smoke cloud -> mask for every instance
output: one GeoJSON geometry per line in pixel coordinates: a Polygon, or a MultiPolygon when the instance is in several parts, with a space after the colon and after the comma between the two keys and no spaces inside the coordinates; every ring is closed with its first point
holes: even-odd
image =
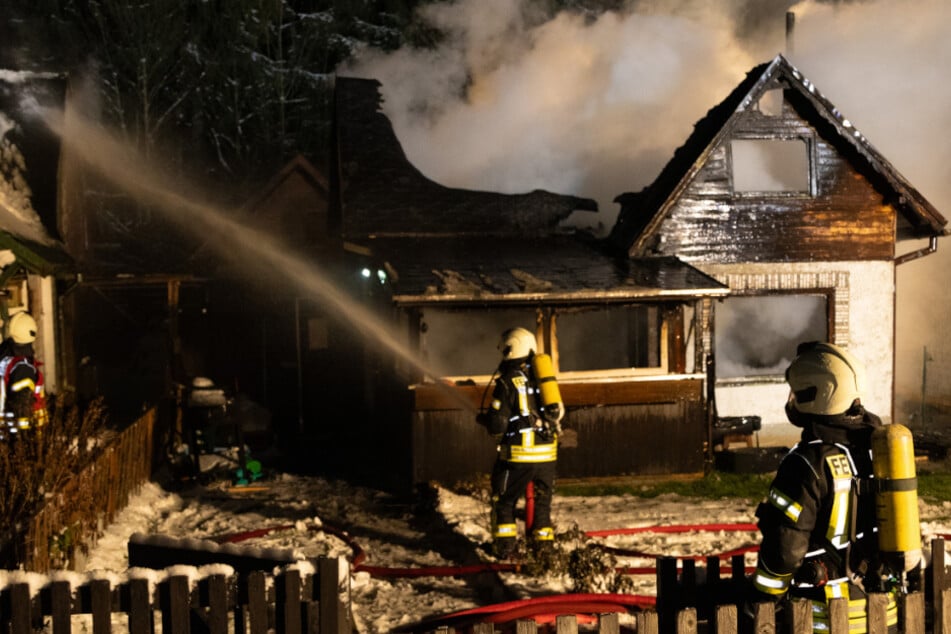
{"type": "MultiPolygon", "coordinates": [[[[951,126],[951,85],[943,77],[951,63],[951,40],[945,30],[951,22],[951,4],[943,0],[791,3],[761,0],[727,3],[640,1],[601,14],[539,14],[527,0],[461,0],[456,3],[426,7],[424,17],[450,36],[435,50],[366,51],[343,73],[379,79],[383,84],[384,107],[411,161],[433,180],[449,186],[515,193],[537,188],[595,198],[600,208],[594,231],[609,231],[618,211],[613,197],[648,185],[707,110],[720,102],[751,68],[782,51],[893,165],[947,217],[951,217],[950,147],[943,135],[951,126]],[[786,40],[786,11],[796,14],[790,46],[786,40]]],[[[951,358],[951,345],[930,328],[951,316],[951,293],[946,289],[951,240],[940,240],[938,254],[901,266],[898,272],[898,359],[896,395],[900,407],[903,393],[920,394],[923,347],[933,351],[936,362],[951,358]]],[[[951,365],[948,361],[948,380],[940,389],[951,394],[951,365]]],[[[900,246],[902,251],[923,245],[900,246]]]]}

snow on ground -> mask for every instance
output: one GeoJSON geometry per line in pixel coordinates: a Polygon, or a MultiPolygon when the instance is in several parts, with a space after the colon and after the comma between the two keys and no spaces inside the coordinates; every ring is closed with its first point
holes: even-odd
{"type": "MultiPolygon", "coordinates": [[[[382,492],[327,479],[277,473],[258,483],[263,487],[231,488],[226,480],[170,493],[155,483],[147,483],[109,527],[89,553],[85,571],[128,572],[128,540],[135,532],[175,538],[211,539],[266,528],[283,527],[259,537],[236,543],[266,549],[290,549],[300,558],[326,556],[352,558],[354,545],[345,543],[332,528],[344,530],[366,554],[365,565],[398,569],[461,565],[459,543],[468,544],[470,556],[489,539],[489,509],[484,496],[455,493],[439,487],[428,508],[437,512],[425,514],[422,502],[401,500],[382,492]]],[[[628,496],[570,497],[555,495],[553,510],[558,532],[576,526],[583,531],[604,531],[649,526],[752,523],[757,500],[708,500],[666,495],[651,499],[628,496]]],[[[351,577],[354,620],[360,632],[378,633],[486,604],[487,598],[464,576],[387,577],[356,570],[351,577]]],[[[652,555],[714,555],[756,544],[756,532],[720,530],[708,532],[615,534],[596,538],[616,548],[652,555]]],[[[563,576],[503,572],[498,574],[514,597],[523,598],[572,592],[570,580],[563,576]]],[[[951,530],[951,502],[936,506],[921,504],[922,527],[925,538],[951,530]]],[[[635,594],[655,595],[655,577],[648,573],[633,576],[635,594]]],[[[654,564],[652,557],[617,557],[618,565],[630,568],[654,564]]],[[[755,565],[755,552],[745,553],[746,565],[755,565]]]]}

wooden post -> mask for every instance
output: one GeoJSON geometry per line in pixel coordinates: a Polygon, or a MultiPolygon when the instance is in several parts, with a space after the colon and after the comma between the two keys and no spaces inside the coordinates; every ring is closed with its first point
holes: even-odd
{"type": "Polygon", "coordinates": [[[640,634],[659,634],[658,613],[653,611],[645,611],[637,613],[636,618],[636,631],[640,634]]]}
{"type": "Polygon", "coordinates": [[[128,581],[126,585],[128,621],[129,634],[152,634],[153,630],[152,604],[149,587],[149,580],[142,578],[135,578],[128,581]]]}
{"type": "Polygon", "coordinates": [[[32,631],[31,614],[31,605],[29,585],[26,583],[18,583],[7,586],[6,590],[7,598],[9,602],[10,632],[13,634],[26,634],[32,631]]]}
{"type": "Polygon", "coordinates": [[[209,634],[227,634],[228,626],[228,590],[226,577],[221,574],[212,574],[204,580],[207,591],[208,614],[207,623],[209,634]]]}
{"type": "Polygon", "coordinates": [[[534,620],[526,619],[520,619],[516,621],[516,634],[537,634],[537,625],[534,620]]]}
{"type": "Polygon", "coordinates": [[[573,614],[568,615],[558,615],[556,618],[556,634],[577,634],[578,630],[577,617],[573,614]]]}
{"type": "Polygon", "coordinates": [[[289,634],[301,632],[301,589],[300,572],[296,570],[287,570],[278,577],[276,585],[276,625],[278,632],[283,632],[289,634]]]}
{"type": "Polygon", "coordinates": [[[489,623],[478,623],[473,626],[473,634],[494,634],[494,628],[493,624],[489,623]]]}
{"type": "Polygon", "coordinates": [[[813,631],[813,617],[811,601],[807,599],[796,598],[790,600],[789,604],[790,614],[789,623],[790,621],[791,631],[797,634],[811,634],[813,631]]]}
{"type": "Polygon", "coordinates": [[[68,581],[55,581],[50,584],[49,592],[51,623],[52,621],[52,634],[69,634],[71,630],[72,599],[70,585],[68,581]]]}
{"type": "Polygon", "coordinates": [[[877,592],[868,594],[866,610],[867,628],[868,634],[886,634],[888,629],[887,622],[887,611],[889,600],[889,594],[877,592]]]}
{"type": "Polygon", "coordinates": [[[186,576],[178,575],[169,578],[160,584],[160,603],[162,615],[162,628],[163,634],[190,634],[190,600],[189,581],[186,576]]]}
{"type": "Polygon", "coordinates": [[[111,630],[112,606],[112,599],[110,583],[107,579],[94,579],[88,582],[90,593],[90,610],[92,614],[93,628],[93,634],[109,634],[111,630]]]}
{"type": "Polygon", "coordinates": [[[761,602],[753,605],[753,631],[758,634],[776,633],[776,605],[771,602],[761,602]]]}
{"type": "Polygon", "coordinates": [[[269,629],[268,620],[267,594],[264,573],[260,571],[253,571],[247,574],[247,601],[249,634],[267,634],[269,629]]]}
{"type": "Polygon", "coordinates": [[[318,563],[320,616],[320,634],[350,634],[351,630],[349,606],[341,601],[339,585],[342,579],[349,579],[349,573],[345,577],[341,568],[345,564],[338,558],[327,558],[323,557],[318,559],[318,563]]]}
{"type": "Polygon", "coordinates": [[[900,631],[908,634],[921,633],[925,632],[925,594],[922,592],[916,592],[899,596],[899,625],[900,631]]]}
{"type": "Polygon", "coordinates": [[[738,609],[736,605],[730,604],[722,604],[716,606],[715,625],[715,634],[737,634],[738,630],[738,609]]]}
{"type": "MultiPolygon", "coordinates": [[[[617,613],[607,613],[603,614],[600,614],[598,618],[599,623],[598,634],[619,634],[620,631],[619,618],[617,613]]],[[[576,629],[572,630],[572,634],[577,634],[577,623],[576,625],[576,629]]]]}
{"type": "Polygon", "coordinates": [[[698,629],[697,612],[696,608],[690,607],[678,611],[676,621],[676,634],[697,634],[698,629]]]}
{"type": "Polygon", "coordinates": [[[830,630],[831,634],[848,634],[849,628],[848,599],[844,598],[833,598],[827,602],[828,608],[830,630]]]}
{"type": "Polygon", "coordinates": [[[929,578],[930,586],[927,590],[932,601],[934,612],[934,634],[950,634],[945,630],[940,629],[944,619],[940,597],[941,591],[948,586],[945,563],[945,539],[938,538],[931,541],[932,552],[930,572],[929,578]]]}

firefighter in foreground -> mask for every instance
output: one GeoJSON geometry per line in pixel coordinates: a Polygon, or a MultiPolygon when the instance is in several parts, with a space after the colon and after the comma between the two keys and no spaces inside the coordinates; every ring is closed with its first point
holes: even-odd
{"type": "Polygon", "coordinates": [[[3,413],[5,432],[12,441],[30,431],[39,431],[47,421],[43,374],[40,369],[40,363],[35,357],[33,346],[37,332],[36,322],[28,312],[18,312],[11,317],[7,326],[7,336],[0,346],[0,409],[3,413]]]}
{"type": "Polygon", "coordinates": [[[921,556],[914,460],[909,431],[900,424],[885,425],[861,405],[865,369],[849,351],[830,343],[810,342],[801,344],[785,375],[791,391],[785,410],[792,425],[802,428],[801,440],[781,462],[767,496],[756,511],[762,538],[749,604],[795,597],[812,600],[814,631],[829,631],[829,600],[841,597],[848,599],[849,632],[866,632],[865,599],[867,592],[888,592],[887,621],[890,630],[897,626],[896,594],[916,583],[921,556]]]}
{"type": "Polygon", "coordinates": [[[516,504],[531,482],[534,496],[534,513],[531,534],[527,535],[530,546],[539,554],[551,553],[554,535],[551,517],[551,505],[556,468],[558,437],[564,409],[548,355],[536,353],[536,337],[525,328],[513,328],[503,332],[498,348],[502,355],[489,408],[477,416],[477,421],[499,438],[498,455],[491,478],[493,507],[492,511],[493,555],[504,559],[515,551],[518,534],[515,513],[516,504]]]}

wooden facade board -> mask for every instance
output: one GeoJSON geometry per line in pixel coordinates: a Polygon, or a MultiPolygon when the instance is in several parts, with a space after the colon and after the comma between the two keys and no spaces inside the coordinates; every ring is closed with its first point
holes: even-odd
{"type": "MultiPolygon", "coordinates": [[[[701,401],[680,400],[671,402],[595,406],[571,410],[564,422],[566,428],[577,431],[577,446],[559,448],[558,470],[559,477],[582,478],[627,475],[646,475],[694,473],[704,470],[703,448],[706,436],[704,409],[701,401]]],[[[489,473],[496,458],[496,445],[494,440],[470,413],[459,410],[451,411],[416,411],[413,416],[413,475],[415,483],[435,481],[450,485],[489,473]]]]}
{"type": "MultiPolygon", "coordinates": [[[[697,472],[703,470],[706,418],[702,394],[703,382],[698,379],[672,379],[590,383],[566,383],[561,386],[562,396],[569,409],[563,425],[577,432],[577,446],[560,448],[558,472],[560,476],[580,478],[625,475],[648,475],[697,472]]],[[[415,411],[412,416],[412,470],[415,483],[433,480],[449,485],[489,472],[496,456],[495,441],[474,419],[474,412],[452,404],[443,390],[429,385],[416,390],[415,411]]],[[[461,392],[471,399],[485,390],[484,386],[461,386],[461,392]]]]}
{"type": "MultiPolygon", "coordinates": [[[[702,380],[695,378],[682,378],[660,379],[652,378],[617,381],[561,382],[559,386],[563,401],[567,407],[593,405],[615,405],[687,401],[698,401],[702,399],[702,380]]],[[[491,396],[491,388],[487,392],[485,384],[477,385],[438,386],[431,384],[417,386],[413,389],[414,399],[413,407],[415,411],[454,410],[466,407],[477,409],[488,406],[491,396]]]]}
{"type": "Polygon", "coordinates": [[[782,116],[767,117],[754,110],[742,114],[729,134],[709,152],[694,178],[671,205],[656,234],[654,252],[664,255],[676,255],[684,260],[724,263],[779,261],[878,260],[893,258],[898,210],[887,202],[866,176],[832,144],[820,137],[816,129],[787,105],[782,116]],[[792,192],[734,193],[729,145],[733,139],[805,139],[808,143],[808,153],[814,194],[792,192]]]}

